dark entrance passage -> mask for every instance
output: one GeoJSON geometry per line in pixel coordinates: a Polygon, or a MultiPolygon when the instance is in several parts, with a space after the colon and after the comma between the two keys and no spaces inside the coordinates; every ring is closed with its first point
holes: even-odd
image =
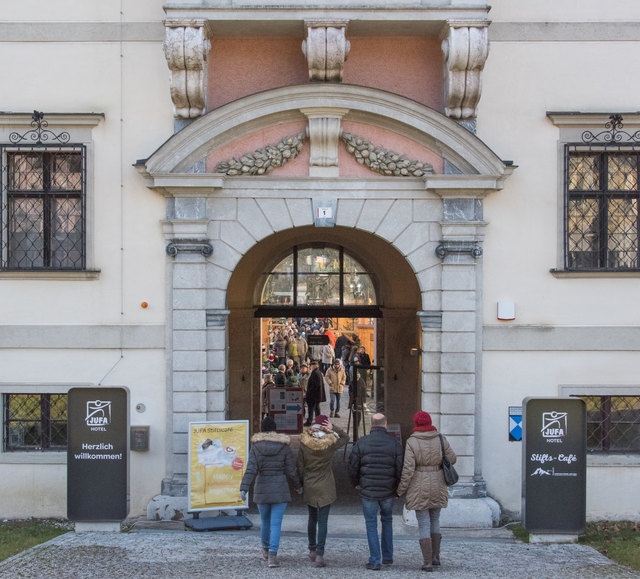
{"type": "MultiPolygon", "coordinates": [[[[332,332],[336,341],[343,333],[350,337],[354,332],[364,345],[372,365],[380,367],[362,376],[367,395],[364,401],[360,433],[368,430],[368,416],[382,410],[392,424],[398,424],[404,438],[410,433],[411,417],[419,408],[421,400],[420,371],[421,332],[417,315],[422,300],[415,275],[402,255],[381,238],[362,231],[340,227],[326,228],[300,227],[276,233],[253,247],[236,266],[228,285],[227,297],[229,309],[227,419],[250,419],[252,432],[258,431],[263,409],[261,393],[265,364],[271,353],[274,330],[282,328],[301,331],[303,325],[313,326],[316,319],[332,332]]],[[[349,413],[344,411],[349,396],[348,387],[341,397],[341,418],[348,425],[349,413]]],[[[330,405],[326,403],[326,412],[330,413],[330,405]]]]}

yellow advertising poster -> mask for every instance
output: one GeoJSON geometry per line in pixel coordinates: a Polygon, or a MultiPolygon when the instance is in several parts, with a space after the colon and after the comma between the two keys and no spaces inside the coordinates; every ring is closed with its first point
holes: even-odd
{"type": "Polygon", "coordinates": [[[247,508],[248,504],[241,499],[239,489],[248,458],[249,421],[220,421],[218,422],[195,422],[189,424],[189,509],[195,511],[234,508],[247,508]]]}

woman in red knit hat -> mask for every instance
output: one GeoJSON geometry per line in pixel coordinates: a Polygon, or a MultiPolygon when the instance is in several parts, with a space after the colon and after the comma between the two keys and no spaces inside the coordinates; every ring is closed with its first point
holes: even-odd
{"type": "Polygon", "coordinates": [[[405,505],[407,509],[415,510],[419,528],[420,546],[423,557],[422,571],[433,571],[433,565],[440,566],[440,552],[441,536],[439,524],[440,512],[442,508],[446,508],[448,503],[448,492],[442,471],[442,450],[440,436],[444,445],[444,453],[452,464],[456,462],[456,456],[445,437],[439,434],[428,413],[420,410],[413,417],[414,427],[406,445],[402,476],[397,492],[398,496],[406,495],[405,505]]]}

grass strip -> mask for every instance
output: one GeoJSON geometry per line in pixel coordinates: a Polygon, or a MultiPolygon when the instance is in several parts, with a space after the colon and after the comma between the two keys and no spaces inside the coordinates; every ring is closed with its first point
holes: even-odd
{"type": "Polygon", "coordinates": [[[25,550],[34,546],[45,542],[70,530],[70,525],[67,521],[32,519],[27,520],[8,520],[0,523],[0,561],[4,560],[25,550]]]}

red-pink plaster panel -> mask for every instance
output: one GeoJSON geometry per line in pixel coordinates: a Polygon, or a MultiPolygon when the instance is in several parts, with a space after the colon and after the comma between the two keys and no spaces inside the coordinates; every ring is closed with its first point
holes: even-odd
{"type": "MultiPolygon", "coordinates": [[[[206,159],[206,172],[214,173],[218,164],[223,161],[227,161],[234,157],[238,158],[246,154],[251,153],[268,145],[275,145],[287,136],[293,136],[305,131],[307,122],[299,122],[282,124],[249,134],[213,151],[206,159]]],[[[310,156],[308,140],[305,140],[303,149],[296,158],[288,162],[283,166],[273,170],[269,175],[282,176],[307,176],[310,156]]]]}
{"type": "MultiPolygon", "coordinates": [[[[435,173],[442,173],[443,167],[442,158],[430,150],[412,140],[387,130],[360,123],[343,121],[342,126],[344,131],[363,138],[375,145],[405,155],[410,159],[432,164],[435,173]]],[[[296,135],[304,131],[306,126],[305,122],[278,125],[259,131],[238,139],[214,151],[206,159],[206,169],[208,173],[215,173],[218,163],[253,152],[266,146],[275,144],[288,136],[296,135]]],[[[365,178],[377,175],[363,165],[358,164],[354,157],[347,152],[344,144],[340,142],[338,148],[339,176],[365,178]]],[[[269,174],[276,177],[297,176],[309,176],[309,141],[305,140],[303,149],[297,158],[269,174]]]]}
{"type": "MultiPolygon", "coordinates": [[[[369,125],[347,121],[343,121],[342,125],[343,131],[363,138],[376,146],[405,155],[410,159],[428,163],[433,166],[434,173],[439,174],[443,172],[443,160],[439,155],[412,140],[392,132],[369,125]]],[[[370,177],[376,173],[357,162],[354,157],[347,152],[342,141],[339,147],[339,163],[340,177],[370,177]]]]}
{"type": "MultiPolygon", "coordinates": [[[[212,110],[241,97],[278,87],[308,83],[308,66],[301,48],[302,38],[285,38],[219,37],[213,39],[208,61],[208,81],[207,108],[212,110]]],[[[443,104],[442,55],[439,41],[434,38],[408,37],[351,37],[347,35],[351,43],[351,49],[344,66],[344,83],[378,88],[407,97],[441,111],[443,104]]]]}
{"type": "Polygon", "coordinates": [[[378,88],[410,98],[440,111],[443,105],[443,84],[442,73],[443,59],[439,40],[432,38],[408,37],[350,37],[351,49],[344,66],[344,82],[378,88]]]}
{"type": "Polygon", "coordinates": [[[308,68],[301,48],[302,39],[277,37],[271,38],[221,37],[212,39],[212,46],[208,61],[208,85],[207,104],[208,110],[212,110],[241,97],[282,86],[303,84],[308,82],[308,68]]]}

